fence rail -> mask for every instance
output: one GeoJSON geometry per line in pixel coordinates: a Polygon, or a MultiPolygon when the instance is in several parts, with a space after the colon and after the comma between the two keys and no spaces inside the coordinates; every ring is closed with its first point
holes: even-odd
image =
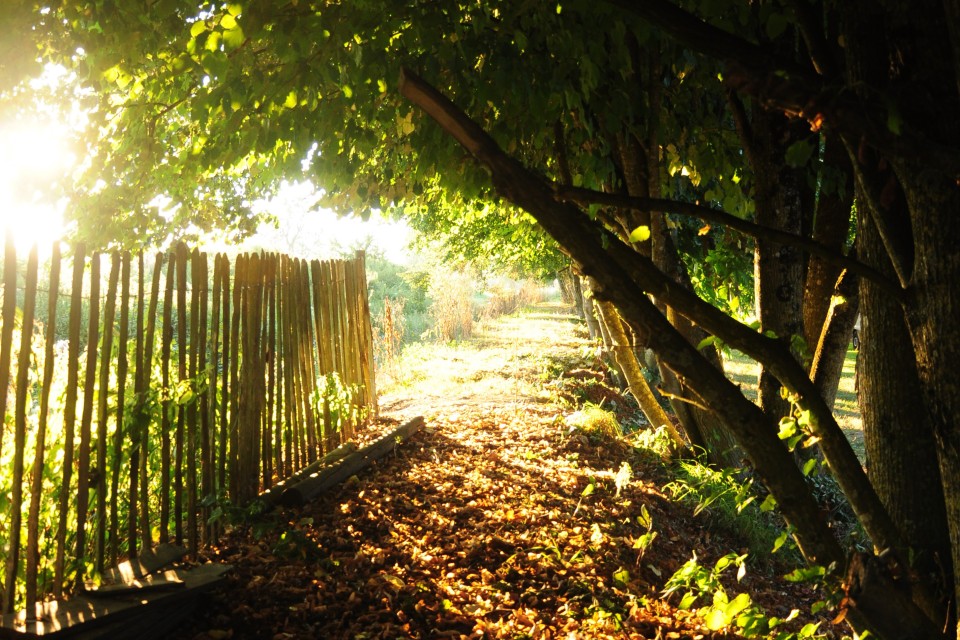
{"type": "Polygon", "coordinates": [[[218,536],[218,513],[245,505],[258,494],[336,447],[377,410],[370,323],[363,252],[347,261],[306,261],[272,253],[240,255],[233,261],[180,246],[152,256],[119,252],[87,255],[83,245],[74,246],[69,259],[61,256],[58,243],[41,269],[36,247],[21,261],[8,234],[3,265],[3,302],[0,323],[0,544],[6,551],[0,593],[3,612],[22,608],[31,613],[43,594],[59,596],[126,556],[157,543],[176,541],[195,551],[218,536]]]}

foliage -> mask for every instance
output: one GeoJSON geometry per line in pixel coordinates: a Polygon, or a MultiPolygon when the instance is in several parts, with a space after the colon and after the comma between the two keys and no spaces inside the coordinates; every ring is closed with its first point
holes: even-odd
{"type": "Polygon", "coordinates": [[[742,240],[727,232],[716,230],[701,236],[687,232],[678,234],[681,242],[680,253],[691,279],[694,289],[701,298],[734,317],[743,318],[754,313],[754,287],[751,243],[744,244],[742,240]]]}
{"type": "Polygon", "coordinates": [[[599,406],[588,402],[579,409],[566,417],[567,424],[591,437],[601,439],[618,437],[622,435],[622,428],[614,413],[599,406]]]}
{"type": "Polygon", "coordinates": [[[400,336],[400,344],[419,339],[428,327],[428,311],[429,305],[428,294],[430,273],[426,269],[413,265],[406,266],[393,263],[381,255],[373,254],[367,257],[368,288],[370,303],[371,316],[378,330],[384,335],[388,327],[386,323],[388,306],[393,314],[390,334],[400,336]]]}
{"type": "Polygon", "coordinates": [[[715,470],[697,461],[679,461],[675,466],[676,477],[664,487],[674,498],[694,507],[694,514],[705,516],[710,529],[728,532],[735,536],[743,538],[751,556],[767,563],[773,563],[773,554],[786,545],[787,557],[780,560],[779,566],[795,565],[800,560],[796,548],[788,538],[788,533],[784,528],[781,520],[772,511],[775,502],[768,495],[758,503],[759,494],[752,478],[735,469],[715,470]]]}
{"type": "MultiPolygon", "coordinates": [[[[737,580],[742,580],[746,571],[745,556],[730,553],[720,558],[711,569],[700,564],[695,554],[666,582],[664,595],[684,592],[679,604],[679,609],[691,609],[700,599],[706,602],[696,611],[702,617],[707,628],[712,631],[731,629],[748,638],[768,636],[784,623],[789,622],[799,615],[799,610],[795,609],[784,619],[766,615],[763,609],[754,604],[748,593],[739,593],[731,599],[719,578],[725,571],[734,566],[738,567],[737,580]]],[[[806,623],[798,632],[776,632],[776,640],[797,640],[825,636],[817,633],[820,623],[806,623]]]]}
{"type": "Polygon", "coordinates": [[[358,406],[355,400],[359,391],[357,385],[348,385],[343,382],[338,372],[334,371],[323,375],[318,380],[312,393],[310,400],[317,414],[323,416],[323,432],[325,436],[337,433],[342,433],[348,427],[352,428],[359,424],[365,417],[364,410],[358,406]]]}

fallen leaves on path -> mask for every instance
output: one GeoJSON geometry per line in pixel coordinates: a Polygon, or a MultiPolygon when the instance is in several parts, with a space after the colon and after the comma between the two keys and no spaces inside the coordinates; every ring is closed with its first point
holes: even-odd
{"type": "MultiPolygon", "coordinates": [[[[740,546],[736,540],[703,531],[703,520],[659,490],[669,480],[656,457],[616,439],[570,430],[564,422],[565,407],[545,402],[478,402],[475,397],[462,411],[453,408],[427,418],[427,428],[382,461],[304,509],[281,512],[268,530],[255,532],[253,526],[238,526],[209,557],[236,567],[204,611],[179,632],[181,638],[534,638],[725,638],[733,635],[708,629],[696,614],[675,608],[679,598],[663,599],[664,582],[695,553],[707,566],[740,546]],[[639,542],[649,528],[658,535],[645,549],[639,542]],[[630,465],[632,479],[624,483],[623,462],[630,465]]],[[[815,596],[808,588],[749,571],[737,589],[746,591],[772,615],[786,617],[793,608],[807,611],[815,596]]]]}

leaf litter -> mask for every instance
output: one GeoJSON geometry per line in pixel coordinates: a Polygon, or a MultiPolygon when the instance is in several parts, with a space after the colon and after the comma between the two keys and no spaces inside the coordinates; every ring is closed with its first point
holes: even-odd
{"type": "MultiPolygon", "coordinates": [[[[403,363],[409,378],[381,400],[382,419],[371,428],[370,439],[415,415],[425,415],[427,427],[384,459],[305,507],[276,512],[263,521],[232,525],[221,544],[207,551],[203,559],[235,565],[226,582],[173,637],[189,639],[410,638],[734,638],[731,629],[710,630],[695,611],[678,609],[680,596],[664,597],[665,582],[695,555],[706,568],[728,553],[743,553],[743,543],[726,532],[710,532],[691,507],[674,501],[660,489],[672,479],[658,457],[615,436],[571,430],[564,418],[577,408],[570,403],[570,385],[554,388],[567,370],[580,372],[566,380],[601,380],[605,375],[582,329],[558,307],[542,306],[539,311],[489,321],[471,342],[443,346],[403,363]]],[[[801,612],[790,628],[821,621],[821,633],[830,625],[808,613],[819,596],[809,587],[781,579],[788,569],[760,567],[751,572],[750,560],[743,581],[728,585],[730,595],[745,592],[771,616],[788,617],[795,608],[801,612]]]]}

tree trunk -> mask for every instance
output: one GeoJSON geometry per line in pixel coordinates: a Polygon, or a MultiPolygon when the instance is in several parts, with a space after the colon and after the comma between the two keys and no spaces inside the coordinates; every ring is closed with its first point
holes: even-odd
{"type": "MultiPolygon", "coordinates": [[[[946,607],[955,622],[960,583],[955,569],[960,565],[960,385],[954,369],[960,356],[960,262],[956,248],[960,245],[960,195],[952,172],[930,162],[881,155],[854,136],[844,138],[858,183],[859,241],[865,260],[895,275],[909,292],[899,309],[865,280],[861,286],[860,401],[872,479],[916,557],[916,570],[926,585],[939,583],[931,574],[942,575],[953,603],[946,607]]],[[[942,79],[953,72],[944,21],[936,19],[944,5],[932,0],[916,3],[895,14],[880,5],[865,0],[841,4],[848,78],[852,86],[899,91],[914,82],[921,91],[911,90],[904,117],[933,135],[939,144],[958,146],[960,130],[955,114],[960,100],[953,86],[942,79]]],[[[925,595],[920,603],[939,625],[945,621],[932,597],[925,595]]]]}
{"type": "MultiPolygon", "coordinates": [[[[857,282],[853,274],[845,272],[843,286],[837,281],[841,276],[840,268],[815,255],[810,255],[804,280],[803,323],[805,340],[812,353],[811,377],[821,391],[828,406],[833,407],[858,309],[857,282]]],[[[813,223],[812,240],[842,254],[849,230],[853,199],[852,167],[841,139],[836,134],[827,136],[820,175],[820,193],[813,223]]]]}
{"type": "Polygon", "coordinates": [[[596,316],[593,299],[582,276],[576,275],[577,289],[580,292],[581,314],[586,322],[591,340],[603,340],[603,336],[601,328],[596,316]]]}
{"type": "MultiPolygon", "coordinates": [[[[568,266],[558,271],[556,276],[560,291],[561,299],[564,304],[571,305],[576,307],[578,301],[575,289],[575,284],[576,278],[573,273],[572,268],[568,266]]],[[[575,311],[582,316],[582,308],[575,311]]]]}
{"type": "MultiPolygon", "coordinates": [[[[909,452],[923,445],[923,468],[904,461],[905,473],[911,477],[910,494],[902,497],[919,505],[930,504],[918,523],[909,519],[898,520],[906,526],[917,526],[921,529],[913,539],[918,547],[939,556],[932,559],[945,576],[954,578],[952,615],[956,621],[956,604],[960,599],[960,534],[960,380],[955,371],[960,358],[960,261],[958,251],[960,244],[960,196],[953,177],[932,167],[905,163],[897,171],[902,177],[915,231],[916,258],[914,268],[915,303],[908,306],[907,317],[919,380],[919,390],[926,409],[923,414],[915,414],[908,428],[911,442],[904,445],[909,452]],[[936,476],[930,458],[931,448],[937,454],[943,497],[934,485],[936,476]],[[952,554],[948,557],[943,532],[944,507],[952,554]],[[930,418],[928,422],[917,420],[919,415],[930,418]]],[[[872,332],[864,331],[862,340],[867,347],[872,332]]]]}
{"type": "MultiPolygon", "coordinates": [[[[901,532],[906,543],[913,551],[915,569],[927,579],[942,569],[938,566],[949,554],[946,517],[935,443],[916,368],[910,338],[904,323],[902,309],[864,281],[861,285],[861,346],[858,358],[858,396],[866,447],[868,474],[882,501],[901,532]]],[[[882,256],[882,247],[877,247],[876,232],[861,222],[860,233],[866,261],[882,256]]]]}
{"type": "MultiPolygon", "coordinates": [[[[668,393],[672,394],[671,405],[681,424],[695,446],[702,447],[710,462],[720,467],[736,467],[742,462],[742,455],[731,433],[716,415],[699,407],[699,403],[676,375],[666,367],[659,366],[662,384],[668,393]]],[[[660,124],[659,117],[662,107],[660,43],[655,39],[646,56],[650,108],[647,128],[646,153],[643,159],[645,185],[637,185],[637,193],[632,195],[655,198],[661,198],[660,124]]],[[[688,291],[694,290],[689,275],[680,257],[665,219],[665,214],[648,215],[651,235],[649,254],[656,266],[688,291]]],[[[708,334],[685,318],[661,304],[669,320],[692,345],[698,345],[708,334]]],[[[708,345],[700,353],[721,372],[724,366],[714,345],[708,345]]],[[[635,59],[639,66],[642,62],[642,58],[636,54],[635,59]]]]}
{"type": "Polygon", "coordinates": [[[651,427],[655,429],[661,427],[665,428],[671,439],[674,451],[681,452],[687,449],[686,443],[656,399],[643,375],[633,347],[628,339],[618,312],[609,302],[597,301],[596,303],[601,322],[606,326],[611,339],[613,352],[631,392],[634,396],[651,427]]]}
{"type": "MultiPolygon", "coordinates": [[[[813,240],[839,253],[843,250],[849,230],[853,198],[852,171],[849,158],[839,136],[830,134],[826,138],[823,159],[823,168],[820,173],[821,192],[816,208],[812,232],[813,240]]],[[[804,281],[803,314],[804,337],[811,350],[818,344],[830,307],[832,291],[840,276],[840,268],[827,262],[819,256],[811,255],[808,260],[806,276],[804,281]]]]}
{"type": "MultiPolygon", "coordinates": [[[[756,185],[754,196],[757,223],[766,227],[796,234],[802,233],[804,176],[802,171],[785,165],[786,150],[794,139],[784,116],[765,112],[756,113],[751,124],[753,152],[747,155],[754,170],[756,185]]],[[[756,245],[755,270],[755,295],[757,314],[763,331],[773,331],[781,340],[789,341],[793,335],[803,335],[803,269],[802,254],[798,249],[758,238],[756,245]]],[[[758,384],[758,397],[761,408],[773,419],[778,419],[790,413],[790,405],[781,395],[782,383],[773,376],[766,367],[761,366],[758,384]]]]}

